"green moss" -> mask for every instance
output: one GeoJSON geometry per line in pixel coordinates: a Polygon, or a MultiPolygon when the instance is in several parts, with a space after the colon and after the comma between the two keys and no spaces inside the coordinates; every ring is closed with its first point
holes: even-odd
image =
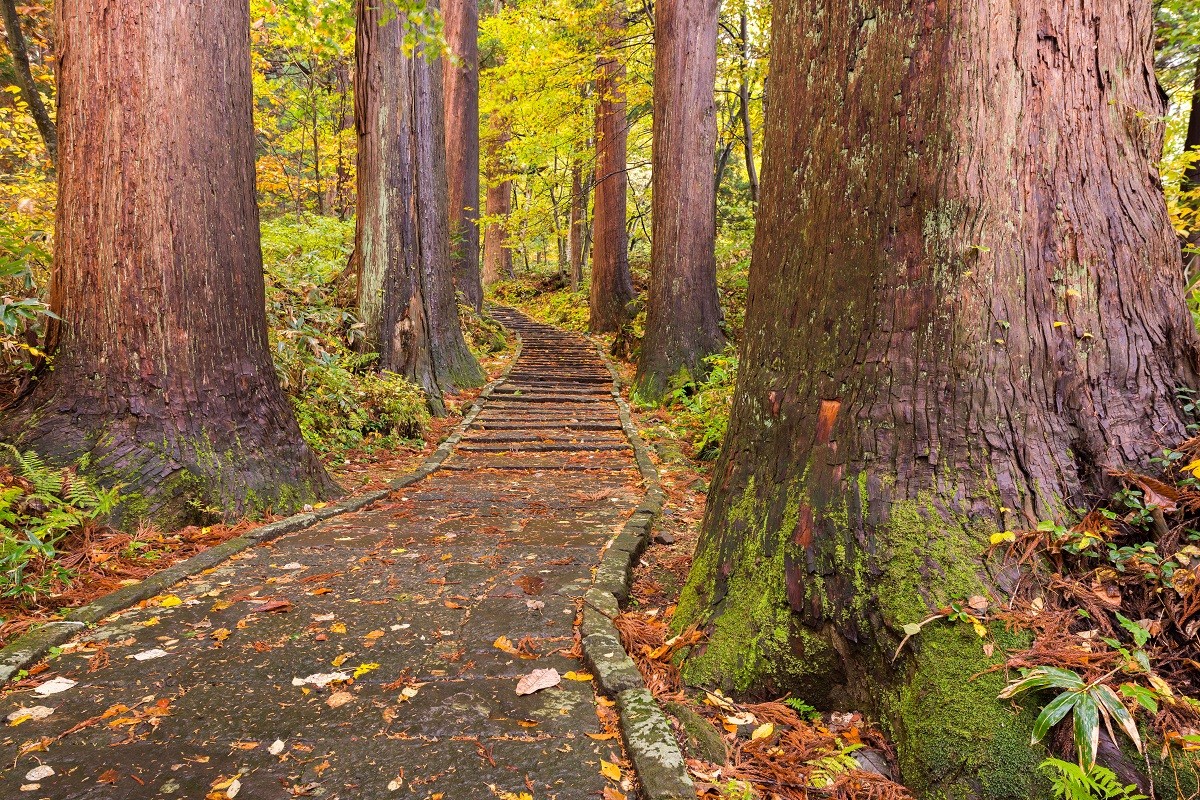
{"type": "Polygon", "coordinates": [[[881,548],[880,566],[882,571],[875,594],[888,622],[894,626],[918,621],[953,599],[962,599],[981,592],[983,588],[977,565],[994,527],[982,522],[973,523],[962,516],[939,510],[932,495],[924,494],[914,501],[903,501],[892,504],[887,521],[876,534],[881,548]]]}
{"type": "MultiPolygon", "coordinates": [[[[1000,662],[1000,656],[985,657],[981,641],[968,624],[941,622],[928,625],[911,643],[912,651],[907,678],[880,696],[880,716],[884,729],[897,744],[898,761],[905,783],[916,796],[930,800],[999,800],[1047,796],[1035,769],[1047,753],[1029,744],[1035,709],[1016,711],[996,699],[1007,683],[1003,671],[971,677],[1000,662]]],[[[992,633],[998,640],[997,652],[1020,643],[995,625],[992,633]]]]}

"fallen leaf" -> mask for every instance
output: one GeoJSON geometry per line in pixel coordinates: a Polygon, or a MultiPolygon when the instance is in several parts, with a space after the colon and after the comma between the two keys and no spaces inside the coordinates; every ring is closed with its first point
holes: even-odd
{"type": "Polygon", "coordinates": [[[28,720],[39,721],[51,715],[55,709],[48,707],[39,705],[30,707],[23,707],[16,710],[7,715],[6,720],[10,725],[16,725],[28,720]]]}
{"type": "Polygon", "coordinates": [[[556,669],[551,668],[547,669],[537,669],[519,679],[515,692],[519,695],[528,695],[561,684],[561,678],[556,669]]]}
{"type": "Polygon", "coordinates": [[[354,700],[354,695],[346,691],[339,691],[334,693],[327,699],[326,704],[331,708],[338,708],[354,700]]]}
{"type": "Polygon", "coordinates": [[[514,582],[527,595],[540,595],[543,589],[545,581],[541,577],[525,575],[516,579],[514,582]]]}
{"type": "Polygon", "coordinates": [[[67,690],[77,685],[77,681],[61,677],[57,677],[36,687],[33,692],[39,696],[44,697],[59,693],[67,690]]]}
{"type": "Polygon", "coordinates": [[[610,785],[605,785],[603,792],[603,800],[626,800],[626,795],[616,789],[610,785]]]}
{"type": "Polygon", "coordinates": [[[96,782],[103,784],[114,785],[118,782],[119,776],[115,769],[110,768],[99,776],[96,782]]]}
{"type": "Polygon", "coordinates": [[[40,765],[27,772],[24,779],[31,782],[36,782],[52,776],[55,774],[54,768],[48,765],[40,765]]]}
{"type": "Polygon", "coordinates": [[[600,759],[600,773],[605,777],[614,781],[620,781],[621,777],[621,771],[619,765],[600,759]]]}
{"type": "Polygon", "coordinates": [[[569,671],[562,676],[567,680],[583,682],[587,682],[593,680],[593,675],[584,672],[569,671]]]}
{"type": "Polygon", "coordinates": [[[500,636],[494,641],[493,646],[498,649],[509,654],[519,656],[521,654],[516,648],[508,637],[504,636],[500,636]]]}
{"type": "Polygon", "coordinates": [[[751,740],[755,741],[768,738],[774,734],[774,725],[770,721],[757,727],[752,733],[751,740]]]}
{"type": "Polygon", "coordinates": [[[293,686],[302,686],[310,684],[319,688],[323,688],[332,683],[344,682],[350,679],[349,675],[343,672],[336,672],[334,673],[317,673],[301,678],[293,678],[292,683],[293,686]]]}
{"type": "Polygon", "coordinates": [[[249,609],[250,613],[283,612],[290,610],[292,604],[289,600],[283,599],[277,599],[268,601],[252,607],[249,609]]]}
{"type": "Polygon", "coordinates": [[[342,654],[340,654],[331,661],[332,666],[337,667],[341,667],[350,656],[347,652],[342,654]]]}
{"type": "Polygon", "coordinates": [[[379,668],[380,664],[376,663],[362,663],[353,671],[353,678],[357,679],[374,670],[379,668]]]}
{"type": "Polygon", "coordinates": [[[269,754],[277,756],[285,749],[285,742],[277,738],[268,749],[269,754]]]}
{"type": "Polygon", "coordinates": [[[345,624],[340,622],[333,624],[330,628],[330,632],[340,634],[345,634],[347,631],[345,624]]]}
{"type": "Polygon", "coordinates": [[[181,605],[183,600],[175,595],[166,595],[159,599],[158,606],[164,608],[169,608],[181,605]]]}
{"type": "Polygon", "coordinates": [[[617,734],[609,732],[610,733],[587,733],[586,736],[597,741],[605,741],[614,739],[617,734]]]}
{"type": "Polygon", "coordinates": [[[152,649],[140,652],[127,657],[140,662],[160,658],[169,655],[168,652],[159,648],[152,649]]]}
{"type": "Polygon", "coordinates": [[[230,629],[226,628],[220,628],[212,632],[211,637],[217,641],[223,641],[231,635],[230,629]]]}

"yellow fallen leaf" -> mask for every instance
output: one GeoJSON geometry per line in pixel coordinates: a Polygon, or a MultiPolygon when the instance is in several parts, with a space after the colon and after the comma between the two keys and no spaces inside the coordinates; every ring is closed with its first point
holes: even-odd
{"type": "Polygon", "coordinates": [[[154,626],[159,624],[160,620],[159,616],[154,616],[141,623],[143,627],[149,627],[154,626]]]}
{"type": "Polygon", "coordinates": [[[498,649],[506,653],[513,655],[520,655],[520,653],[515,647],[510,639],[505,636],[500,636],[494,641],[493,646],[498,649]]]}
{"type": "Polygon", "coordinates": [[[345,634],[347,631],[346,627],[344,623],[337,622],[330,627],[330,631],[337,634],[345,634]]]}
{"type": "Polygon", "coordinates": [[[1007,531],[992,534],[990,537],[990,541],[992,545],[1008,542],[1015,542],[1016,538],[1015,532],[1007,531]]]}
{"type": "Polygon", "coordinates": [[[755,741],[768,738],[774,733],[774,725],[770,721],[757,727],[752,733],[751,740],[755,741]]]}
{"type": "Polygon", "coordinates": [[[620,781],[621,777],[621,771],[619,765],[600,759],[600,773],[605,777],[614,781],[620,781]]]}
{"type": "Polygon", "coordinates": [[[585,672],[568,671],[563,676],[565,679],[574,681],[585,682],[591,681],[593,679],[593,675],[585,672]]]}
{"type": "Polygon", "coordinates": [[[586,736],[597,741],[605,741],[615,738],[616,734],[612,733],[587,733],[586,736]]]}
{"type": "Polygon", "coordinates": [[[972,624],[977,635],[981,638],[985,637],[987,633],[987,628],[981,623],[976,621],[972,624]]]}
{"type": "Polygon", "coordinates": [[[158,604],[161,608],[169,608],[181,605],[182,601],[177,595],[167,595],[162,597],[158,604]]]}
{"type": "Polygon", "coordinates": [[[380,664],[376,663],[362,663],[353,671],[353,678],[356,679],[380,667],[380,664]]]}
{"type": "Polygon", "coordinates": [[[350,654],[343,653],[334,658],[331,663],[333,667],[340,667],[350,656],[350,654]]]}
{"type": "Polygon", "coordinates": [[[223,641],[231,635],[231,631],[227,628],[220,628],[212,632],[212,638],[218,641],[223,641]]]}

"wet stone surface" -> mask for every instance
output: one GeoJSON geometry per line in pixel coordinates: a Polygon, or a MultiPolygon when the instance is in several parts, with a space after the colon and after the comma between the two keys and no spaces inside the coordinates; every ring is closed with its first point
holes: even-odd
{"type": "Polygon", "coordinates": [[[524,335],[523,355],[441,471],[374,506],[256,548],[82,634],[32,680],[0,696],[0,718],[23,707],[48,706],[53,714],[0,727],[0,798],[226,798],[236,777],[242,798],[491,798],[529,791],[536,799],[601,797],[606,780],[599,772],[599,759],[616,760],[618,742],[588,738],[601,730],[592,683],[568,680],[531,696],[516,695],[517,679],[536,668],[584,671],[575,646],[575,621],[601,550],[640,500],[641,481],[622,432],[606,369],[589,344],[510,313],[505,320],[524,335]],[[63,692],[40,698],[32,685],[61,677],[78,682],[63,692]],[[528,658],[495,647],[501,636],[528,658]],[[40,765],[54,768],[49,777],[26,778],[40,765]]]}

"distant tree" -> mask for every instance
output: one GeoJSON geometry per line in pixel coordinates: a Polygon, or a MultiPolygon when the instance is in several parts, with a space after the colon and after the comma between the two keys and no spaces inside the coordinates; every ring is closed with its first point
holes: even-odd
{"type": "Polygon", "coordinates": [[[445,110],[452,266],[456,287],[477,311],[482,309],[483,295],[480,273],[480,237],[478,225],[480,201],[479,63],[478,40],[478,0],[445,0],[443,10],[446,40],[457,61],[444,70],[445,110]]]}
{"type": "Polygon", "coordinates": [[[513,187],[504,153],[505,148],[511,137],[506,120],[498,113],[492,115],[490,121],[492,129],[488,137],[486,209],[486,213],[490,220],[484,230],[482,281],[485,286],[513,276],[512,252],[508,245],[508,218],[511,214],[513,187]]]}
{"type": "Polygon", "coordinates": [[[775,5],[762,189],[738,379],[729,433],[717,466],[691,574],[678,607],[676,625],[699,622],[709,635],[684,666],[685,678],[759,696],[791,692],[822,708],[859,708],[878,718],[895,743],[903,782],[921,798],[1024,798],[1049,796],[1034,781],[1041,753],[1029,745],[1033,716],[996,699],[1006,680],[969,624],[928,624],[892,663],[904,626],[976,593],[1002,602],[1020,574],[991,568],[989,536],[1056,520],[1113,490],[1110,468],[1147,468],[1149,459],[1188,435],[1175,390],[1197,386],[1197,336],[1183,298],[1179,254],[1156,171],[1165,109],[1153,73],[1150,3],[1136,0],[1004,6],[1004,13],[978,2],[779,0],[775,5]]]}
{"type": "Polygon", "coordinates": [[[148,517],[167,527],[197,520],[210,508],[226,518],[271,509],[282,512],[338,491],[304,441],[280,386],[268,350],[258,211],[255,203],[248,8],[238,0],[185,3],[139,0],[122,4],[119,14],[100,4],[55,3],[59,54],[59,197],[51,307],[61,320],[50,327],[47,344],[54,363],[0,420],[3,437],[61,464],[88,455],[88,470],[107,485],[122,485],[125,518],[148,517]]]}
{"type": "Polygon", "coordinates": [[[626,26],[624,0],[613,0],[604,38],[605,49],[599,58],[596,82],[596,176],[593,225],[592,274],[590,292],[590,327],[593,332],[609,332],[619,330],[629,318],[635,294],[630,273],[628,256],[627,207],[627,120],[624,82],[625,67],[618,50],[626,26]]]}
{"type": "Polygon", "coordinates": [[[18,87],[43,140],[52,163],[57,163],[57,137],[55,125],[41,97],[40,92],[31,72],[30,59],[15,0],[0,0],[0,19],[3,23],[8,47],[13,59],[18,87]]]}
{"type": "Polygon", "coordinates": [[[657,401],[676,383],[683,384],[702,377],[706,370],[705,358],[722,349],[725,337],[720,329],[721,310],[717,292],[715,246],[716,204],[713,164],[717,135],[714,93],[716,74],[719,0],[659,0],[655,7],[655,56],[651,279],[648,293],[646,325],[634,387],[641,398],[657,401]]]}
{"type": "Polygon", "coordinates": [[[429,34],[400,14],[391,0],[359,0],[356,45],[356,116],[359,138],[356,248],[359,272],[358,309],[366,328],[365,346],[380,355],[378,367],[411,378],[425,390],[436,410],[441,408],[443,393],[481,384],[486,376],[466,346],[458,316],[450,266],[449,221],[440,58],[426,56],[429,34]],[[406,32],[416,45],[406,47],[406,32]]]}

